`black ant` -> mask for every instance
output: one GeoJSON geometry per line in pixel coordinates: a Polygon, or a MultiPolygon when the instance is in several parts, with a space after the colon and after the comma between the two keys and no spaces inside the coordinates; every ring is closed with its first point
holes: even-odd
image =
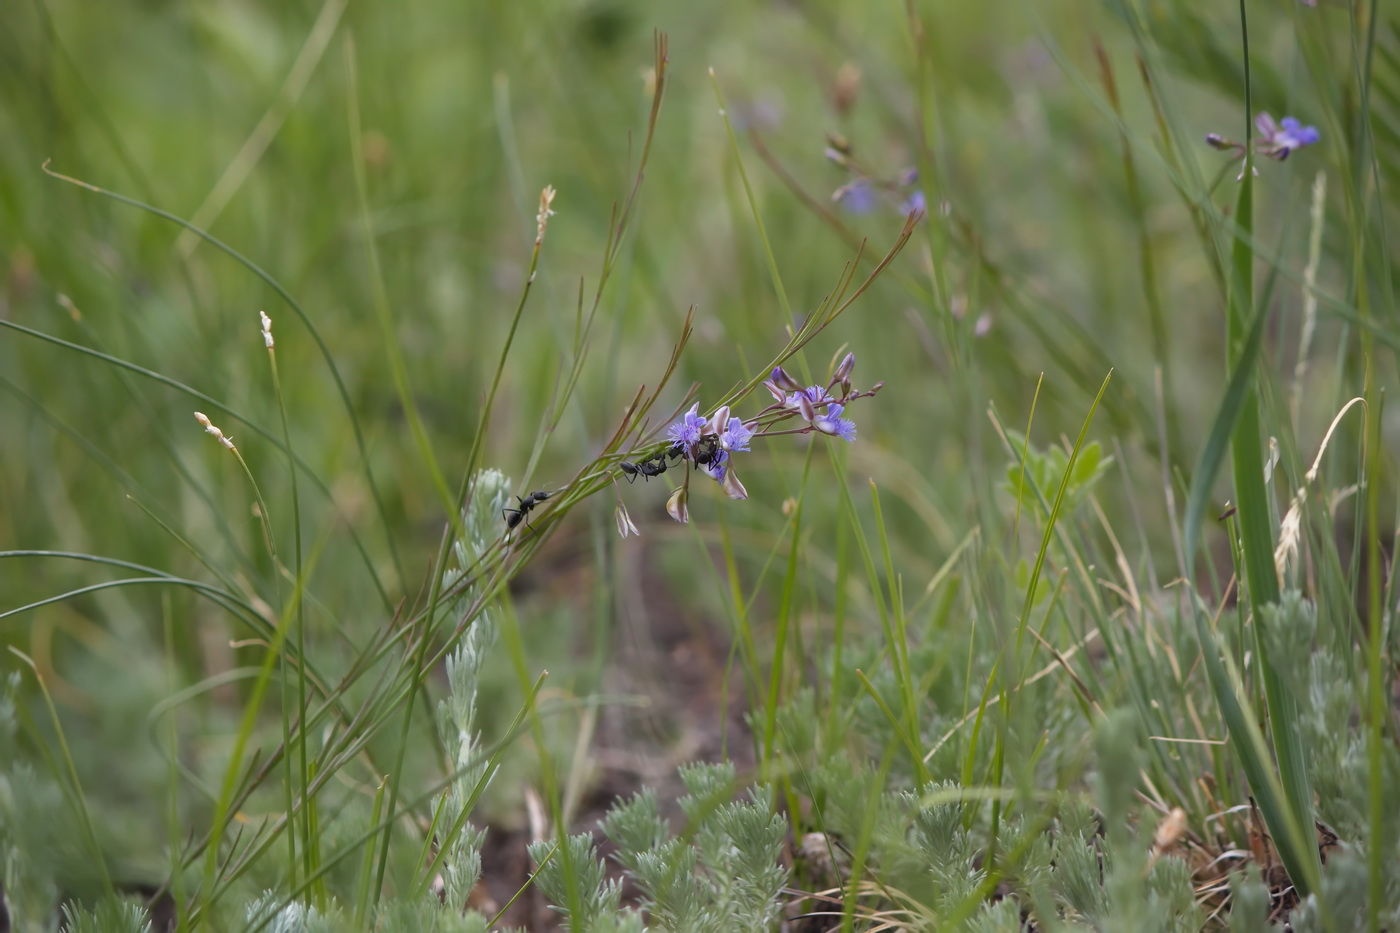
{"type": "Polygon", "coordinates": [[[648,479],[666,472],[668,468],[667,458],[676,459],[682,458],[684,453],[684,446],[677,444],[667,450],[650,458],[637,462],[621,461],[618,466],[629,479],[629,483],[634,483],[637,476],[641,476],[648,479]]]}
{"type": "Polygon", "coordinates": [[[719,459],[722,453],[717,435],[711,435],[703,438],[694,456],[694,461],[697,465],[702,466],[714,464],[719,459]]]}
{"type": "Polygon", "coordinates": [[[619,467],[629,479],[629,483],[635,482],[637,476],[648,478],[661,474],[668,468],[663,455],[653,460],[644,460],[636,463],[625,461],[619,462],[619,467]]]}
{"type": "Polygon", "coordinates": [[[502,511],[508,530],[514,529],[524,520],[528,526],[527,514],[537,505],[548,499],[551,494],[546,491],[536,491],[523,498],[517,496],[519,503],[519,508],[504,508],[502,511]]]}

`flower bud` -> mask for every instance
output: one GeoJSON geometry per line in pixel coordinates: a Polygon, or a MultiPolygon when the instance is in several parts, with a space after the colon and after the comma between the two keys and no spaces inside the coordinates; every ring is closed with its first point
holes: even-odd
{"type": "Polygon", "coordinates": [[[770,379],[781,388],[788,392],[797,392],[803,387],[794,379],[780,366],[773,369],[770,375],[770,379]]]}
{"type": "Polygon", "coordinates": [[[688,523],[689,517],[687,503],[687,487],[683,485],[675,490],[667,500],[666,509],[669,515],[675,520],[682,523],[688,523]]]}
{"type": "Polygon", "coordinates": [[[851,380],[850,376],[854,366],[855,358],[853,353],[849,351],[838,367],[834,376],[834,380],[840,383],[842,390],[843,397],[849,396],[851,389],[851,380]]]}
{"type": "Polygon", "coordinates": [[[848,352],[837,368],[834,377],[835,381],[848,381],[855,363],[854,352],[848,352]]]}
{"type": "Polygon", "coordinates": [[[778,403],[784,403],[786,400],[786,393],[771,379],[764,381],[762,384],[770,393],[778,403]]]}

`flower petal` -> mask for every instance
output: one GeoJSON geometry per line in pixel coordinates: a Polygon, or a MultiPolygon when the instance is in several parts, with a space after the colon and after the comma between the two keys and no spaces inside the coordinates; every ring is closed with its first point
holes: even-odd
{"type": "Polygon", "coordinates": [[[748,494],[745,488],[738,478],[737,472],[731,468],[726,470],[723,478],[721,481],[721,485],[724,491],[731,499],[737,500],[748,499],[748,494]]]}

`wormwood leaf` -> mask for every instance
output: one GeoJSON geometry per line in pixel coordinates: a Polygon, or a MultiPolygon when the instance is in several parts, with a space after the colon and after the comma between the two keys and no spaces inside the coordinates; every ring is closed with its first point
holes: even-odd
{"type": "Polygon", "coordinates": [[[563,915],[565,928],[578,933],[601,933],[605,930],[626,929],[618,926],[621,889],[619,881],[607,879],[604,863],[598,857],[591,835],[582,833],[568,837],[565,843],[568,847],[567,858],[559,853],[549,858],[554,843],[543,840],[532,842],[529,847],[530,859],[541,866],[535,874],[535,880],[556,911],[563,915]],[[579,895],[579,914],[574,916],[569,907],[571,884],[579,895]],[[564,873],[571,868],[574,874],[571,879],[564,873]]]}
{"type": "Polygon", "coordinates": [[[1024,928],[1021,916],[1021,905],[1019,900],[1008,897],[993,903],[985,904],[964,927],[967,933],[1020,933],[1024,928]]]}
{"type": "Polygon", "coordinates": [[[615,858],[628,869],[635,869],[638,858],[661,846],[667,839],[667,826],[659,815],[654,791],[649,788],[645,788],[626,801],[615,803],[600,824],[603,831],[618,848],[615,858]]]}
{"type": "Polygon", "coordinates": [[[1076,914],[1095,924],[1104,918],[1107,908],[1107,897],[1103,882],[1103,876],[1108,860],[1092,842],[1093,838],[1061,833],[1057,838],[1055,846],[1055,868],[1052,889],[1057,900],[1076,914]]]}
{"type": "Polygon", "coordinates": [[[1229,933],[1265,933],[1269,928],[1270,894],[1263,882],[1257,865],[1248,865],[1244,870],[1230,873],[1231,907],[1229,918],[1229,933]]]}
{"type": "Polygon", "coordinates": [[[68,933],[151,933],[152,927],[144,909],[134,903],[105,897],[91,910],[69,904],[63,905],[64,925],[68,933]]]}
{"type": "Polygon", "coordinates": [[[475,912],[462,912],[457,906],[439,902],[434,898],[430,901],[412,901],[392,900],[383,902],[379,908],[374,929],[394,933],[486,933],[488,926],[486,918],[475,912]]]}
{"type": "Polygon", "coordinates": [[[652,921],[659,929],[681,933],[688,931],[722,933],[725,918],[712,907],[712,892],[697,874],[698,854],[693,847],[673,838],[635,856],[633,873],[645,893],[645,904],[652,921]]]}

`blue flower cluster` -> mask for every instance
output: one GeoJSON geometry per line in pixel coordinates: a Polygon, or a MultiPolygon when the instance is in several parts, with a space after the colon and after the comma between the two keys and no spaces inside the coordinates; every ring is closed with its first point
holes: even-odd
{"type": "Polygon", "coordinates": [[[1319,142],[1321,136],[1315,127],[1302,125],[1295,117],[1285,117],[1277,124],[1267,112],[1262,112],[1257,117],[1255,123],[1261,137],[1256,146],[1262,154],[1282,161],[1293,150],[1319,142]]]}
{"type": "MultiPolygon", "coordinates": [[[[1280,161],[1287,159],[1290,153],[1296,150],[1320,142],[1320,134],[1316,127],[1304,125],[1296,118],[1287,116],[1276,122],[1268,112],[1262,112],[1255,118],[1255,126],[1260,136],[1255,141],[1256,151],[1261,155],[1280,161]]],[[[1235,153],[1237,158],[1242,158],[1246,151],[1245,145],[1225,138],[1216,133],[1206,135],[1206,142],[1214,148],[1235,153]]]]}
{"type": "Polygon", "coordinates": [[[896,204],[898,212],[905,215],[913,213],[927,214],[927,206],[924,192],[916,186],[919,178],[917,169],[907,168],[893,178],[882,178],[868,171],[855,160],[850,144],[845,139],[829,139],[825,154],[828,159],[852,174],[853,180],[833,191],[831,200],[853,214],[868,214],[877,208],[883,195],[896,204]]]}
{"type": "MultiPolygon", "coordinates": [[[[668,449],[638,463],[622,461],[620,468],[629,479],[656,476],[667,471],[668,461],[684,461],[687,477],[666,503],[668,512],[679,521],[688,521],[687,496],[691,469],[716,481],[730,498],[743,499],[749,497],[734,468],[734,454],[749,451],[752,438],[783,435],[821,433],[853,442],[857,433],[856,424],[844,414],[851,400],[875,395],[884,383],[878,383],[868,391],[854,391],[850,382],[855,356],[847,353],[827,385],[802,386],[780,366],[774,368],[763,383],[775,401],[748,421],[733,414],[726,404],[707,417],[701,414],[698,402],[667,428],[668,449]]],[[[636,527],[619,518],[619,528],[625,534],[636,527]]]]}
{"type": "MultiPolygon", "coordinates": [[[[698,401],[665,431],[669,446],[639,461],[619,461],[619,470],[632,483],[639,477],[649,479],[685,464],[686,477],[666,503],[666,511],[677,521],[689,521],[690,515],[686,505],[692,471],[712,478],[731,499],[748,499],[749,495],[734,468],[734,455],[747,451],[754,437],[776,437],[782,434],[826,434],[854,444],[856,423],[845,415],[847,406],[856,399],[874,395],[886,384],[878,382],[866,391],[851,389],[851,372],[855,367],[855,353],[847,353],[826,385],[802,385],[778,365],[762,383],[773,396],[773,403],[749,419],[734,415],[725,404],[708,417],[701,414],[698,401]]],[[[624,536],[638,532],[619,499],[617,503],[617,530],[624,536]]]]}

